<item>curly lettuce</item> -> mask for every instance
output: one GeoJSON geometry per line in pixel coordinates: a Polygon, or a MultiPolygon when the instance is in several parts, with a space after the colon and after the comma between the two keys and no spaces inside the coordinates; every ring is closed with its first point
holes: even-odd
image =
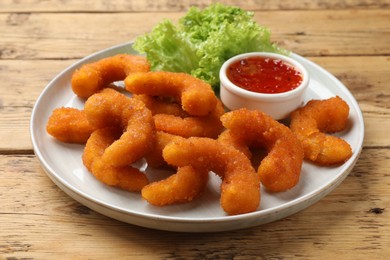
{"type": "Polygon", "coordinates": [[[149,33],[136,38],[133,48],[141,54],[145,54],[151,65],[152,70],[179,72],[184,72],[190,74],[207,82],[212,85],[216,92],[219,87],[219,72],[220,68],[225,61],[235,55],[247,52],[260,51],[277,52],[275,53],[287,54],[287,51],[279,47],[270,40],[271,34],[269,29],[258,24],[253,19],[253,13],[234,6],[227,6],[222,4],[216,3],[202,10],[192,6],[188,11],[179,21],[176,25],[169,20],[164,20],[160,23],[149,33]]]}

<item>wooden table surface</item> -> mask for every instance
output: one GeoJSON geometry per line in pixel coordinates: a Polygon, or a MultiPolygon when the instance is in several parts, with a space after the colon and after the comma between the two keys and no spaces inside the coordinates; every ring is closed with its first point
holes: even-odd
{"type": "Polygon", "coordinates": [[[244,230],[218,233],[177,233],[152,230],[116,221],[91,210],[69,197],[46,176],[33,152],[29,131],[29,120],[35,101],[51,79],[68,66],[89,54],[115,45],[133,40],[137,35],[150,31],[152,27],[166,17],[175,21],[192,5],[205,7],[212,1],[202,0],[173,1],[167,0],[142,1],[138,0],[87,1],[65,0],[42,1],[38,0],[1,0],[0,5],[0,241],[0,259],[98,259],[121,258],[156,259],[356,259],[385,259],[390,253],[390,55],[390,0],[384,0],[242,1],[226,0],[221,2],[236,5],[255,12],[255,19],[272,30],[272,40],[282,46],[319,64],[344,83],[357,100],[365,118],[365,138],[361,156],[351,173],[335,190],[318,202],[304,210],[278,221],[244,230]]]}

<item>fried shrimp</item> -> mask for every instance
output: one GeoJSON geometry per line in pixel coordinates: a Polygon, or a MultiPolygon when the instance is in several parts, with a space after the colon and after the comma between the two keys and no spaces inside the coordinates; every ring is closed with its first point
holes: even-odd
{"type": "Polygon", "coordinates": [[[324,100],[311,100],[303,107],[298,109],[292,113],[290,127],[297,137],[302,142],[306,158],[319,165],[330,165],[343,163],[350,158],[352,154],[352,150],[349,144],[344,140],[338,137],[325,134],[328,133],[332,133],[341,131],[345,129],[348,120],[349,110],[348,104],[338,96],[324,100]]]}
{"type": "Polygon", "coordinates": [[[223,126],[220,120],[220,116],[224,113],[224,108],[222,102],[218,100],[217,105],[209,115],[205,116],[191,116],[183,117],[167,114],[157,114],[153,116],[155,124],[157,130],[162,131],[176,135],[184,137],[190,137],[194,136],[199,137],[204,137],[217,138],[222,131],[223,130],[223,126]]]}
{"type": "Polygon", "coordinates": [[[149,183],[149,182],[145,174],[141,172],[137,169],[129,165],[117,167],[107,164],[102,160],[102,156],[107,148],[118,138],[119,138],[122,133],[121,129],[117,128],[109,127],[96,130],[92,133],[85,146],[82,158],[85,166],[98,180],[110,186],[114,186],[129,191],[141,191],[142,188],[149,183]]]}
{"type": "Polygon", "coordinates": [[[156,97],[143,94],[141,95],[133,95],[132,97],[141,101],[145,104],[147,108],[151,111],[153,115],[160,114],[165,114],[182,117],[185,117],[190,116],[182,109],[181,105],[171,99],[167,99],[158,97],[156,97]]]}
{"type": "Polygon", "coordinates": [[[47,132],[54,137],[59,140],[63,142],[70,143],[74,143],[85,144],[91,134],[95,129],[89,122],[84,111],[74,108],[64,107],[54,109],[47,123],[46,128],[47,132]]]}
{"type": "Polygon", "coordinates": [[[232,215],[246,213],[255,211],[258,207],[260,202],[260,184],[259,179],[248,158],[242,153],[233,147],[221,143],[216,140],[210,138],[192,137],[187,139],[181,138],[175,139],[166,146],[163,151],[163,157],[169,164],[180,167],[190,165],[199,172],[208,171],[212,171],[222,177],[221,192],[221,198],[220,203],[225,212],[232,215]]]}
{"type": "Polygon", "coordinates": [[[105,150],[102,156],[103,161],[114,166],[122,166],[130,164],[143,157],[152,147],[155,139],[154,135],[155,131],[152,115],[149,109],[140,101],[135,99],[129,98],[122,94],[112,89],[105,89],[100,92],[91,96],[85,103],[85,111],[88,119],[91,124],[98,128],[114,126],[123,128],[123,134],[105,150]]]}
{"type": "Polygon", "coordinates": [[[156,131],[155,138],[155,140],[153,148],[145,155],[145,159],[148,165],[149,166],[155,168],[161,167],[167,165],[162,155],[163,150],[167,144],[171,142],[174,138],[178,138],[176,137],[178,136],[167,133],[160,131],[156,131]]]}
{"type": "Polygon", "coordinates": [[[114,56],[102,59],[96,62],[83,65],[80,69],[76,70],[72,76],[71,83],[73,92],[78,96],[83,98],[87,98],[93,94],[106,87],[110,83],[116,81],[123,80],[130,74],[134,72],[146,72],[150,70],[150,66],[146,58],[142,56],[123,54],[119,54],[114,56]]]}
{"type": "Polygon", "coordinates": [[[152,112],[156,128],[156,130],[166,132],[175,135],[186,137],[194,136],[215,138],[222,132],[223,128],[220,117],[224,112],[224,108],[222,103],[218,98],[215,108],[206,116],[191,116],[183,110],[179,104],[171,100],[147,95],[135,95],[132,97],[142,101],[152,112]]]}
{"type": "Polygon", "coordinates": [[[201,194],[205,187],[207,183],[208,179],[208,171],[204,171],[196,170],[191,166],[185,166],[183,167],[179,167],[176,173],[172,175],[165,179],[155,182],[153,182],[144,187],[141,192],[143,198],[151,204],[157,206],[164,206],[172,204],[179,203],[189,202],[193,200],[201,194]]]}
{"type": "Polygon", "coordinates": [[[251,159],[252,155],[252,153],[248,145],[245,144],[239,140],[239,139],[232,135],[229,129],[225,129],[218,137],[218,141],[225,144],[231,145],[240,151],[244,154],[250,159],[251,159]]]}
{"type": "Polygon", "coordinates": [[[229,137],[225,136],[219,141],[231,145],[242,151],[247,151],[244,146],[255,148],[265,148],[268,154],[262,159],[257,171],[261,182],[268,190],[276,192],[280,191],[284,191],[293,187],[298,183],[304,156],[301,144],[297,138],[290,129],[264,113],[259,111],[252,111],[245,108],[233,111],[224,114],[221,118],[222,123],[229,130],[223,135],[230,135],[229,137]]]}
{"type": "Polygon", "coordinates": [[[126,77],[125,82],[126,90],[134,94],[147,94],[147,95],[164,97],[168,96],[173,98],[182,105],[183,110],[189,114],[195,116],[205,116],[215,109],[217,101],[217,97],[209,84],[188,74],[171,72],[158,71],[139,73],[133,73],[126,77]]]}

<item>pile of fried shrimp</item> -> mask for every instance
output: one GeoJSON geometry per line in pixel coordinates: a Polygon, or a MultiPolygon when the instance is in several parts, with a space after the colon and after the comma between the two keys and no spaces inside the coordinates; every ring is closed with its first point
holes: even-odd
{"type": "Polygon", "coordinates": [[[73,92],[86,102],[83,109],[67,107],[56,108],[49,117],[46,128],[48,133],[61,142],[81,144],[85,145],[82,157],[83,164],[90,173],[102,183],[132,192],[140,192],[144,200],[155,206],[164,206],[179,203],[188,203],[201,195],[208,182],[210,174],[215,174],[221,178],[220,196],[220,207],[229,215],[242,214],[258,210],[260,206],[260,185],[271,192],[281,192],[291,189],[299,182],[302,165],[304,160],[323,166],[342,164],[352,156],[351,146],[344,140],[331,134],[345,129],[348,120],[349,108],[346,102],[337,96],[324,100],[312,100],[292,113],[288,125],[280,123],[261,111],[248,110],[244,108],[226,112],[222,103],[215,94],[210,85],[188,74],[162,71],[150,71],[150,65],[145,57],[136,55],[119,54],[95,62],[83,65],[72,74],[71,85],[73,92]],[[164,179],[151,182],[146,174],[132,165],[143,158],[151,168],[172,168],[172,174],[164,179]],[[124,88],[113,85],[115,81],[124,81],[124,88]]]}

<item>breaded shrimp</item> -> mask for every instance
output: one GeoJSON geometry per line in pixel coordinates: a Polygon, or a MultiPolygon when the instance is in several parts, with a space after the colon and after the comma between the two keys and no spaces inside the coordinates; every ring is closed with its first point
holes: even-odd
{"type": "Polygon", "coordinates": [[[218,141],[225,144],[231,145],[243,153],[250,159],[251,159],[252,155],[252,153],[249,147],[246,143],[241,142],[240,139],[232,135],[229,129],[225,129],[218,137],[218,141]]]}
{"type": "Polygon", "coordinates": [[[143,187],[149,183],[149,182],[145,174],[141,172],[137,169],[129,165],[117,167],[107,164],[102,160],[102,156],[107,148],[118,138],[119,138],[122,132],[119,128],[109,127],[95,130],[88,140],[84,149],[83,156],[82,155],[83,162],[87,169],[100,181],[110,186],[114,186],[129,191],[140,191],[143,187]]]}
{"type": "Polygon", "coordinates": [[[199,171],[212,171],[222,177],[221,192],[221,198],[220,203],[225,212],[232,215],[246,213],[255,211],[258,207],[260,203],[260,184],[259,179],[248,158],[242,153],[230,145],[225,145],[212,138],[192,137],[187,139],[182,138],[178,138],[169,143],[163,150],[163,157],[169,164],[180,167],[190,165],[195,169],[199,171]]]}
{"type": "Polygon", "coordinates": [[[178,138],[176,137],[178,136],[167,133],[160,131],[156,131],[155,136],[155,140],[153,148],[145,155],[145,159],[148,165],[149,166],[155,168],[161,167],[163,166],[167,166],[167,165],[162,155],[162,152],[166,145],[171,142],[174,138],[178,138]]]}
{"type": "Polygon", "coordinates": [[[168,96],[174,98],[177,102],[181,104],[184,111],[191,115],[198,116],[204,116],[210,113],[215,107],[217,103],[217,98],[210,85],[203,81],[188,74],[171,72],[158,71],[139,73],[133,73],[126,77],[125,82],[126,90],[134,94],[145,94],[153,96],[167,97],[168,96]]]}
{"type": "Polygon", "coordinates": [[[233,146],[249,155],[245,147],[264,148],[267,150],[267,155],[261,162],[257,171],[262,184],[269,190],[275,192],[288,190],[296,185],[299,180],[304,156],[303,149],[300,142],[290,129],[264,113],[260,111],[254,111],[243,108],[238,110],[232,111],[224,114],[221,118],[222,124],[230,131],[223,134],[231,136],[225,137],[218,139],[222,142],[233,146]]]}
{"type": "Polygon", "coordinates": [[[105,89],[87,99],[85,106],[85,112],[90,123],[98,128],[113,126],[120,127],[124,130],[120,138],[111,144],[105,151],[102,156],[103,161],[114,166],[122,166],[130,164],[141,158],[150,151],[153,146],[155,130],[151,111],[145,107],[144,103],[138,100],[129,98],[122,94],[112,89],[105,89]]]}
{"type": "Polygon", "coordinates": [[[143,94],[144,95],[135,95],[132,97],[142,101],[152,112],[156,128],[156,130],[166,132],[175,135],[186,137],[194,136],[216,138],[221,132],[223,128],[220,117],[224,112],[224,108],[222,103],[218,98],[215,108],[206,116],[191,116],[182,109],[178,103],[168,99],[164,99],[143,94]]]}
{"type": "Polygon", "coordinates": [[[224,113],[224,108],[222,102],[218,99],[216,106],[210,114],[206,116],[189,116],[183,117],[167,114],[157,114],[153,116],[155,126],[157,130],[162,131],[176,135],[184,137],[192,137],[190,136],[204,137],[217,138],[222,131],[223,130],[223,126],[220,120],[220,116],[224,113]]]}
{"type": "Polygon", "coordinates": [[[150,65],[145,57],[136,55],[119,54],[114,56],[102,59],[96,62],[83,65],[82,67],[74,72],[72,76],[71,83],[73,92],[78,96],[83,98],[87,98],[93,94],[106,87],[111,82],[123,80],[130,74],[134,72],[146,72],[150,70],[150,65]]]}
{"type": "Polygon", "coordinates": [[[70,143],[74,143],[85,144],[91,134],[96,128],[88,122],[85,111],[74,108],[66,107],[62,107],[60,108],[54,109],[47,123],[46,129],[48,133],[57,139],[63,142],[70,143]]]}
{"type": "Polygon", "coordinates": [[[296,135],[301,142],[302,142],[306,158],[319,165],[330,165],[343,163],[350,158],[352,154],[352,150],[349,144],[344,140],[338,137],[324,134],[342,131],[346,126],[348,120],[349,110],[348,104],[338,96],[324,100],[311,100],[303,107],[298,109],[291,114],[290,128],[296,135]]]}
{"type": "Polygon", "coordinates": [[[153,115],[160,114],[165,114],[182,117],[188,117],[189,115],[182,108],[180,104],[169,98],[163,98],[142,94],[140,95],[133,95],[132,98],[137,99],[143,102],[146,106],[151,111],[153,115]]]}
{"type": "Polygon", "coordinates": [[[208,179],[208,171],[204,171],[196,170],[191,166],[185,166],[183,167],[179,167],[176,173],[172,175],[167,178],[160,181],[150,183],[143,188],[141,192],[143,198],[151,204],[157,206],[164,206],[172,204],[179,203],[189,202],[193,200],[201,194],[205,187],[207,183],[208,179]]]}

